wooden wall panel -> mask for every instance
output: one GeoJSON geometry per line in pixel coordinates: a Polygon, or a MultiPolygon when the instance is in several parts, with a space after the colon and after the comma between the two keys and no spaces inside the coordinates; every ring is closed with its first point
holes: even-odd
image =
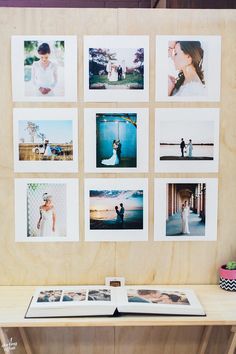
{"type": "MultiPolygon", "coordinates": [[[[73,354],[149,354],[198,354],[200,340],[203,333],[203,327],[199,326],[195,327],[139,327],[93,328],[26,328],[25,331],[33,354],[62,354],[66,353],[73,354]]],[[[218,327],[214,328],[205,354],[221,354],[225,352],[227,340],[229,336],[229,327],[218,327]]],[[[18,329],[10,328],[4,330],[8,337],[8,339],[12,338],[12,342],[17,343],[16,354],[26,354],[18,329]]],[[[3,350],[0,346],[0,354],[4,354],[3,350]]]]}
{"type": "MultiPolygon", "coordinates": [[[[2,50],[0,61],[1,72],[0,89],[1,125],[0,136],[0,285],[90,284],[103,283],[105,276],[125,276],[129,284],[138,284],[217,283],[217,268],[228,259],[236,257],[235,228],[236,193],[236,145],[235,134],[236,128],[235,107],[236,68],[235,64],[236,50],[235,11],[147,10],[37,9],[9,9],[0,10],[0,23],[2,50]],[[80,177],[80,220],[81,242],[77,243],[53,244],[14,243],[14,177],[44,177],[44,174],[15,174],[13,170],[12,125],[12,107],[79,107],[79,157],[80,171],[76,174],[57,174],[57,177],[80,177]],[[153,241],[153,221],[155,217],[153,206],[153,180],[155,176],[171,176],[167,174],[154,174],[154,107],[221,107],[220,158],[220,167],[219,174],[205,174],[204,176],[219,176],[218,241],[208,243],[200,242],[162,243],[153,241]],[[150,107],[150,166],[148,174],[122,175],[124,177],[149,177],[149,241],[138,243],[84,243],[83,178],[88,177],[118,177],[114,174],[83,174],[83,111],[84,107],[150,107]],[[21,103],[13,104],[11,94],[10,37],[17,34],[65,34],[77,35],[79,51],[78,82],[79,91],[78,104],[57,103],[21,103]],[[178,103],[155,103],[154,98],[155,74],[155,34],[218,34],[222,36],[222,94],[220,103],[178,103]],[[150,34],[150,103],[83,103],[83,38],[84,34],[150,34]]],[[[124,352],[128,354],[178,354],[197,353],[198,343],[202,334],[202,327],[184,328],[167,328],[87,328],[61,329],[45,328],[39,329],[29,328],[27,332],[35,354],[51,353],[108,354],[120,354],[124,352]]],[[[207,354],[220,354],[224,351],[229,329],[215,328],[207,354]]],[[[185,177],[187,174],[175,174],[176,177],[185,177]]],[[[19,354],[23,347],[19,341],[19,354]]],[[[53,173],[46,176],[53,177],[53,173]]]]}
{"type": "MultiPolygon", "coordinates": [[[[0,273],[0,285],[53,284],[90,284],[103,283],[105,276],[125,276],[129,284],[141,283],[166,284],[184,283],[189,284],[199,283],[212,284],[217,282],[217,268],[228,259],[236,257],[236,247],[234,234],[236,202],[236,173],[235,162],[236,146],[234,133],[236,129],[235,112],[235,104],[236,69],[234,63],[236,52],[235,10],[210,10],[204,11],[178,10],[74,9],[9,9],[1,9],[0,18],[1,39],[4,52],[0,59],[2,69],[0,89],[4,94],[0,95],[1,117],[0,144],[0,243],[0,267],[5,270],[0,273]],[[79,107],[79,174],[57,174],[56,177],[78,177],[80,181],[80,223],[81,239],[79,243],[52,244],[14,243],[14,177],[45,177],[45,174],[15,174],[13,170],[12,127],[12,107],[79,107]],[[203,174],[207,177],[219,177],[218,242],[175,242],[162,243],[153,241],[153,221],[155,217],[153,195],[154,177],[163,176],[187,177],[189,174],[154,174],[154,111],[156,107],[221,107],[220,156],[220,167],[219,174],[203,174]],[[12,103],[11,91],[10,42],[11,35],[21,34],[72,34],[78,36],[78,86],[79,90],[78,103],[12,103]],[[155,85],[155,34],[218,34],[222,36],[222,94],[220,103],[158,103],[154,101],[155,85]],[[148,34],[150,38],[150,103],[83,103],[83,36],[87,34],[148,34]],[[123,174],[118,176],[114,174],[84,174],[83,169],[83,111],[84,107],[150,107],[150,165],[148,174],[123,174]],[[84,238],[83,182],[85,177],[139,177],[149,177],[149,242],[107,243],[85,243],[84,238]]],[[[54,177],[53,173],[46,177],[54,177]]]]}

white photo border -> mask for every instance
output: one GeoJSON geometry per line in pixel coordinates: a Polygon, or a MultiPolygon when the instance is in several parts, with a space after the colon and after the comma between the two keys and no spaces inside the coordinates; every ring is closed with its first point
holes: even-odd
{"type": "Polygon", "coordinates": [[[156,101],[163,102],[196,102],[194,101],[203,102],[220,102],[221,80],[221,36],[213,35],[206,36],[202,35],[158,35],[156,38],[156,76],[155,80],[156,84],[156,101]],[[184,97],[168,96],[168,41],[196,41],[207,42],[208,50],[208,55],[206,59],[207,63],[207,75],[206,79],[208,90],[207,94],[203,96],[186,96],[184,97]]]}
{"type": "Polygon", "coordinates": [[[17,35],[11,37],[11,54],[12,76],[12,96],[14,102],[77,102],[77,37],[69,35],[33,35],[27,36],[17,35]],[[30,97],[25,95],[24,80],[24,41],[34,41],[32,40],[55,41],[65,41],[65,62],[64,70],[65,93],[63,97],[56,96],[38,97],[34,96],[30,97]]]}
{"type": "Polygon", "coordinates": [[[59,173],[78,172],[78,110],[75,108],[13,108],[13,128],[14,162],[14,172],[34,172],[59,173]],[[40,120],[44,121],[51,120],[55,120],[55,122],[61,120],[67,121],[72,121],[73,151],[73,161],[54,161],[50,160],[34,161],[23,161],[19,160],[19,122],[24,120],[28,120],[33,121],[40,120]]]}
{"type": "MultiPolygon", "coordinates": [[[[185,172],[190,173],[213,172],[218,172],[219,152],[219,120],[220,112],[218,108],[160,108],[155,110],[155,172],[160,173],[166,173],[185,172]],[[212,121],[214,126],[214,149],[213,160],[196,161],[186,160],[173,161],[169,160],[160,160],[160,143],[161,133],[160,124],[165,121],[186,121],[186,125],[191,125],[191,122],[195,122],[199,121],[199,130],[201,130],[201,122],[208,121],[212,121]]],[[[204,135],[204,131],[202,131],[202,135],[204,135]]]]}
{"type": "Polygon", "coordinates": [[[201,241],[217,241],[217,217],[218,195],[218,178],[156,178],[154,182],[155,187],[154,196],[154,240],[157,241],[201,241]],[[167,197],[166,186],[171,183],[179,183],[183,184],[198,183],[206,183],[206,213],[205,236],[166,236],[166,219],[167,201],[167,197]]]}
{"type": "Polygon", "coordinates": [[[90,241],[94,242],[101,241],[115,242],[142,241],[148,241],[148,179],[144,178],[143,179],[139,178],[132,179],[126,178],[114,179],[116,178],[87,178],[84,182],[84,196],[85,200],[84,204],[85,214],[85,241],[90,241]],[[143,230],[133,229],[129,229],[125,230],[120,229],[90,230],[90,200],[89,191],[93,189],[98,190],[129,190],[143,190],[143,230]]]}
{"type": "Polygon", "coordinates": [[[148,172],[149,158],[149,153],[148,155],[149,147],[149,120],[148,115],[149,113],[147,108],[134,109],[132,108],[103,108],[88,108],[84,110],[84,168],[85,172],[102,173],[125,173],[148,172]],[[137,167],[122,168],[118,167],[114,168],[110,167],[96,167],[96,114],[100,113],[108,113],[112,114],[117,113],[127,113],[131,114],[136,113],[137,115],[137,167]]]}
{"type": "Polygon", "coordinates": [[[30,242],[34,243],[49,242],[72,242],[79,241],[79,225],[78,221],[79,209],[78,198],[79,192],[78,179],[68,178],[70,179],[49,178],[45,179],[35,178],[16,178],[15,181],[15,242],[30,242]],[[31,183],[66,184],[67,188],[67,196],[66,194],[67,202],[67,208],[70,212],[67,215],[67,237],[50,236],[52,237],[27,237],[27,185],[31,183]],[[68,204],[71,207],[68,209],[68,204]]]}
{"type": "Polygon", "coordinates": [[[114,35],[104,36],[98,35],[96,36],[84,36],[84,102],[113,102],[115,101],[120,102],[147,102],[149,99],[149,36],[141,35],[114,35]],[[114,48],[114,44],[118,48],[144,48],[144,89],[140,90],[93,90],[89,88],[89,48],[114,48]]]}

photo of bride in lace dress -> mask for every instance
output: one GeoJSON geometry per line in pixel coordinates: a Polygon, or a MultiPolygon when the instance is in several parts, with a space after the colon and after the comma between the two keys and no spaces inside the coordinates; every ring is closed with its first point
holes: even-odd
{"type": "Polygon", "coordinates": [[[47,193],[43,193],[43,198],[44,204],[40,206],[39,211],[40,215],[39,220],[37,224],[37,227],[39,231],[39,236],[42,237],[52,236],[55,235],[56,227],[56,215],[55,208],[52,201],[52,196],[47,193]]]}
{"type": "Polygon", "coordinates": [[[27,237],[48,238],[66,237],[67,233],[67,221],[66,198],[66,184],[48,183],[29,183],[27,187],[27,237]]]}

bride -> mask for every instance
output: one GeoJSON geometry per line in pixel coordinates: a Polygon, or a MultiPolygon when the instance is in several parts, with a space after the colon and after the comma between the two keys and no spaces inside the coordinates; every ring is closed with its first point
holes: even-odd
{"type": "Polygon", "coordinates": [[[182,206],[181,216],[182,220],[182,234],[190,234],[189,227],[189,216],[190,210],[187,202],[186,200],[182,206]]]}
{"type": "Polygon", "coordinates": [[[114,82],[118,81],[118,73],[116,68],[115,65],[112,65],[111,67],[111,71],[109,79],[110,82],[114,82]]]}
{"type": "Polygon", "coordinates": [[[43,237],[47,237],[55,235],[55,231],[56,217],[55,210],[54,206],[52,202],[52,196],[47,193],[44,193],[43,196],[44,204],[40,206],[40,216],[39,220],[37,224],[37,227],[39,231],[39,236],[43,237]]]}
{"type": "Polygon", "coordinates": [[[118,144],[117,144],[116,140],[113,140],[112,149],[113,147],[113,152],[112,156],[108,159],[103,159],[101,162],[101,164],[105,165],[110,166],[118,165],[119,163],[119,159],[117,155],[118,144]]]}

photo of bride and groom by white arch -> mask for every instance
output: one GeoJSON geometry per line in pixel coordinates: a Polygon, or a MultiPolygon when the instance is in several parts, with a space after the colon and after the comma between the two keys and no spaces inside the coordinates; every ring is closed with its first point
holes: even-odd
{"type": "Polygon", "coordinates": [[[137,113],[100,113],[96,115],[96,167],[119,167],[123,168],[128,167],[132,168],[137,166],[137,113]]]}
{"type": "Polygon", "coordinates": [[[144,48],[89,48],[89,88],[95,90],[103,89],[104,90],[118,89],[127,90],[142,90],[144,87],[144,48]]]}
{"type": "Polygon", "coordinates": [[[103,229],[143,229],[143,190],[89,190],[90,204],[90,230],[103,229]]]}

